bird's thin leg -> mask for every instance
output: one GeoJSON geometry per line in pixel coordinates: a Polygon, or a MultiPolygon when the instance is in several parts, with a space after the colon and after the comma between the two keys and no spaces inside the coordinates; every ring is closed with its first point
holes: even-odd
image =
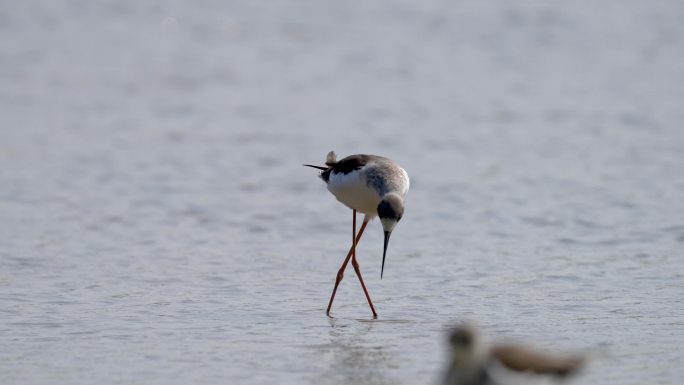
{"type": "MultiPolygon", "coordinates": [[[[366,287],[361,274],[360,267],[356,258],[356,239],[355,235],[356,225],[356,212],[354,209],[353,226],[353,233],[352,242],[353,240],[352,249],[352,265],[358,277],[366,297],[372,312],[374,318],[377,318],[377,314],[368,291],[366,287]]],[[[363,226],[365,226],[367,222],[364,221],[363,226]]]]}
{"type": "MultiPolygon", "coordinates": [[[[354,239],[355,241],[349,251],[342,265],[337,274],[335,285],[332,293],[326,313],[329,316],[336,292],[341,281],[342,281],[346,267],[348,263],[351,258],[352,254],[355,249],[355,244],[357,244],[361,238],[362,235],[368,222],[364,221],[360,228],[358,233],[354,239]]],[[[356,213],[354,210],[354,219],[356,213]]]]}

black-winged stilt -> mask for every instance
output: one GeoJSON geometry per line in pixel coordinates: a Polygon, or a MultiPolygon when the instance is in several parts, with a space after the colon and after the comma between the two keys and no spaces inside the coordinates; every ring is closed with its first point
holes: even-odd
{"type": "Polygon", "coordinates": [[[350,258],[355,271],[359,279],[374,317],[378,317],[362,277],[356,257],[355,248],[362,235],[369,220],[376,216],[380,218],[384,232],[384,242],[381,278],[384,272],[384,266],[388,243],[392,232],[396,225],[401,219],[404,212],[404,198],[409,188],[409,178],[405,170],[395,162],[387,158],[373,155],[352,155],[338,161],[335,153],[332,151],[327,154],[325,166],[304,165],[322,170],[320,177],[327,185],[329,191],[342,203],[353,210],[352,237],[352,245],[337,275],[335,284],[326,313],[329,317],[336,292],[350,258]],[[356,215],[357,211],[366,215],[357,235],[356,233],[356,215]]]}

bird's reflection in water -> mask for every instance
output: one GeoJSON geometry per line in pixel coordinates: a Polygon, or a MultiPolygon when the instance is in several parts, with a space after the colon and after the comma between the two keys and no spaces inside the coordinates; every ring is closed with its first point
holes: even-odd
{"type": "Polygon", "coordinates": [[[376,325],[372,322],[360,322],[356,320],[330,318],[330,344],[326,349],[326,354],[330,363],[330,367],[323,376],[321,383],[340,384],[374,385],[397,384],[401,383],[398,378],[391,376],[390,370],[397,365],[397,360],[385,347],[368,337],[374,335],[372,332],[376,325]]]}

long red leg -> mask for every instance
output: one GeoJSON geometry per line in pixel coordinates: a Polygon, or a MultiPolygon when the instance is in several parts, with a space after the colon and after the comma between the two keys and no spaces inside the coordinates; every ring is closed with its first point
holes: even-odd
{"type": "MultiPolygon", "coordinates": [[[[372,312],[374,318],[377,318],[377,314],[368,291],[366,287],[361,274],[360,267],[356,258],[356,252],[355,254],[356,244],[355,232],[356,228],[356,211],[354,211],[353,224],[353,234],[352,241],[353,239],[352,252],[352,265],[358,277],[372,312]]],[[[365,227],[366,222],[364,222],[365,227]]]]}
{"type": "MultiPolygon", "coordinates": [[[[336,280],[326,313],[329,316],[336,292],[341,281],[342,281],[346,267],[352,255],[355,250],[355,246],[360,239],[365,229],[367,222],[364,221],[361,226],[358,233],[354,239],[355,241],[349,251],[342,265],[337,274],[336,280]]],[[[354,220],[356,216],[356,211],[354,209],[354,220]]]]}

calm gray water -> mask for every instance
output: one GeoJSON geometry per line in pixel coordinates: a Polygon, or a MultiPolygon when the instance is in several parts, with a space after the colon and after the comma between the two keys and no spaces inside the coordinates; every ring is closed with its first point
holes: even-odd
{"type": "Polygon", "coordinates": [[[603,352],[575,384],[680,384],[684,373],[684,8],[682,1],[359,1],[126,1],[104,2],[48,0],[1,3],[0,15],[0,383],[7,384],[435,384],[444,364],[443,328],[460,319],[476,320],[493,336],[524,340],[553,350],[584,349],[603,352]],[[341,287],[331,320],[324,313],[339,264],[349,245],[351,212],[335,201],[306,163],[322,162],[331,148],[341,154],[376,153],[398,160],[413,178],[406,213],[391,242],[383,281],[379,280],[383,236],[379,222],[371,223],[359,247],[360,263],[381,318],[373,320],[351,269],[341,287]]]}

